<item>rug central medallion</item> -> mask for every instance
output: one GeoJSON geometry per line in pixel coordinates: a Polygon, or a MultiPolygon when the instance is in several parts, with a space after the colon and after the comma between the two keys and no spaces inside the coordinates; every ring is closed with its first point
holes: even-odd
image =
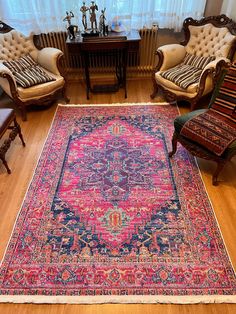
{"type": "MultiPolygon", "coordinates": [[[[175,195],[170,171],[168,167],[168,160],[163,139],[161,137],[156,142],[151,135],[145,134],[122,119],[115,118],[90,132],[86,132],[82,138],[80,133],[74,132],[70,138],[62,175],[55,199],[55,212],[60,207],[70,208],[83,224],[85,228],[93,228],[93,234],[97,235],[99,243],[114,255],[126,251],[126,247],[139,227],[150,220],[157,207],[165,204],[166,200],[175,199],[175,195]]],[[[84,240],[88,250],[93,251],[90,240],[84,240]]]]}

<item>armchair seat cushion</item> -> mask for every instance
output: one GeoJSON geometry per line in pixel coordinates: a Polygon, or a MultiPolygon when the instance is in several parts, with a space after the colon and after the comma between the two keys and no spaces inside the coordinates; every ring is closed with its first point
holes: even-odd
{"type": "Polygon", "coordinates": [[[202,71],[202,69],[197,68],[191,65],[182,64],[175,67],[165,71],[160,74],[161,76],[170,81],[181,87],[182,89],[186,89],[187,87],[191,85],[199,82],[202,71]]]}
{"type": "Polygon", "coordinates": [[[186,90],[188,86],[189,86],[196,83],[198,84],[200,80],[201,74],[203,70],[207,65],[209,63],[215,59],[215,57],[213,56],[205,57],[192,55],[188,53],[187,53],[182,63],[176,66],[160,73],[161,76],[170,81],[181,87],[182,89],[186,90]]]}
{"type": "Polygon", "coordinates": [[[17,59],[10,61],[4,61],[3,63],[13,74],[18,85],[22,86],[23,88],[27,88],[35,85],[52,81],[56,80],[55,79],[47,73],[44,70],[40,65],[35,62],[29,54],[28,54],[24,56],[23,56],[18,59],[17,59]]]}
{"type": "Polygon", "coordinates": [[[197,92],[198,84],[196,83],[194,83],[190,85],[185,89],[182,88],[173,82],[165,78],[161,75],[162,72],[160,71],[155,73],[155,80],[159,82],[160,85],[164,86],[168,89],[183,93],[183,92],[189,94],[190,98],[192,94],[192,98],[197,92]]]}
{"type": "MultiPolygon", "coordinates": [[[[199,85],[196,83],[192,84],[187,87],[187,89],[184,89],[180,87],[174,83],[164,78],[159,74],[161,73],[160,71],[155,73],[155,80],[158,81],[158,82],[161,87],[162,85],[164,89],[172,91],[178,96],[184,96],[188,98],[188,99],[192,99],[197,96],[199,85]]],[[[202,95],[206,95],[207,94],[212,90],[213,86],[213,81],[210,75],[208,75],[206,79],[205,84],[204,90],[202,95]]]]}
{"type": "MultiPolygon", "coordinates": [[[[194,117],[207,111],[207,109],[198,109],[200,110],[195,110],[186,114],[179,116],[174,120],[174,124],[175,132],[179,135],[185,123],[194,117]]],[[[230,155],[234,152],[236,152],[236,141],[233,141],[228,147],[223,154],[222,157],[225,158],[230,154],[230,155]]],[[[194,141],[192,141],[188,139],[188,141],[194,144],[194,141]]],[[[206,148],[206,150],[209,155],[209,150],[208,152],[206,148]]],[[[199,145],[198,143],[197,145],[199,145]]]]}
{"type": "Polygon", "coordinates": [[[31,99],[37,99],[44,96],[49,95],[60,89],[64,86],[65,82],[64,78],[62,76],[56,75],[48,71],[46,71],[53,79],[54,80],[46,83],[44,83],[35,85],[28,88],[25,88],[18,86],[17,90],[20,98],[22,102],[25,102],[31,99]]]}

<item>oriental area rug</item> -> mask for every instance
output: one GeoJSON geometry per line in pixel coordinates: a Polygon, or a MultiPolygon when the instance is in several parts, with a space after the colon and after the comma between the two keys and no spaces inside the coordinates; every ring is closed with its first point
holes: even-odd
{"type": "Polygon", "coordinates": [[[0,270],[0,302],[32,303],[187,303],[236,302],[236,276],[225,247],[216,219],[194,159],[180,146],[175,156],[169,160],[168,153],[171,148],[171,139],[173,132],[173,120],[178,114],[177,107],[170,105],[135,105],[120,106],[59,106],[43,150],[14,227],[0,270]]]}

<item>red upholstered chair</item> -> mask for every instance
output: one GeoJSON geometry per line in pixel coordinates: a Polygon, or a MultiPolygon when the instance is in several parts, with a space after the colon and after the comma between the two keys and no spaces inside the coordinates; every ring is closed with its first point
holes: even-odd
{"type": "Polygon", "coordinates": [[[189,152],[195,156],[217,162],[217,167],[212,178],[212,184],[217,185],[218,176],[227,162],[231,160],[236,154],[236,65],[232,65],[228,71],[224,71],[214,91],[210,104],[209,109],[204,109],[196,110],[184,115],[177,117],[174,122],[174,126],[175,130],[173,135],[172,142],[173,148],[169,155],[171,157],[175,154],[177,147],[177,142],[181,143],[189,152]]]}

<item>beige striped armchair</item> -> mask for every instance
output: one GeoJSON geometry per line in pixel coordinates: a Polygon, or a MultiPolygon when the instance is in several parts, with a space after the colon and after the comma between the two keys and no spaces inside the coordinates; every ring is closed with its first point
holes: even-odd
{"type": "Polygon", "coordinates": [[[26,120],[26,107],[29,105],[45,105],[51,103],[61,95],[68,101],[65,92],[66,81],[63,73],[63,69],[60,64],[64,53],[58,49],[49,47],[41,49],[41,50],[36,47],[33,40],[33,34],[27,37],[4,23],[0,21],[0,85],[2,89],[13,101],[20,110],[23,120],[26,120]],[[34,77],[32,77],[32,68],[34,71],[34,77]],[[28,78],[24,75],[28,73],[28,78]]]}
{"type": "Polygon", "coordinates": [[[227,65],[234,57],[236,46],[236,23],[224,15],[205,17],[198,21],[191,18],[186,18],[183,24],[183,29],[185,36],[185,40],[180,44],[172,44],[159,47],[156,53],[158,57],[158,63],[152,74],[153,84],[153,91],[150,97],[154,99],[160,89],[163,93],[167,101],[172,101],[185,100],[191,104],[191,110],[194,110],[200,98],[212,92],[220,74],[222,67],[227,65]]]}

